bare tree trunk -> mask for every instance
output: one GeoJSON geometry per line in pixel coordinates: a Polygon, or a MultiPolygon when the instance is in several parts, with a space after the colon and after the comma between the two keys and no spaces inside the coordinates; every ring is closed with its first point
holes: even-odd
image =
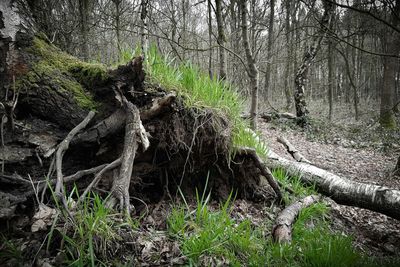
{"type": "Polygon", "coordinates": [[[329,118],[330,122],[332,120],[333,110],[333,94],[334,76],[333,56],[334,57],[333,41],[331,36],[328,41],[328,84],[328,91],[329,111],[329,118]]]}
{"type": "MultiPolygon", "coordinates": [[[[391,57],[383,57],[383,83],[381,96],[380,113],[380,123],[382,127],[387,128],[396,128],[396,122],[393,111],[396,73],[398,59],[391,57]]],[[[384,38],[384,42],[383,42],[385,53],[391,54],[398,55],[400,51],[399,43],[400,41],[400,34],[393,31],[388,31],[387,35],[384,38]]],[[[391,17],[391,23],[395,26],[399,25],[400,7],[400,0],[396,0],[391,17]]]]}
{"type": "MultiPolygon", "coordinates": [[[[289,111],[290,107],[292,104],[292,97],[290,91],[289,85],[288,84],[290,73],[290,68],[292,60],[293,60],[292,41],[290,30],[290,23],[291,1],[287,0],[285,2],[285,9],[286,13],[285,18],[285,30],[286,44],[287,58],[285,67],[284,78],[284,87],[286,99],[286,110],[289,111]]],[[[273,0],[270,4],[272,5],[273,0]]]]}
{"type": "Polygon", "coordinates": [[[121,11],[120,7],[121,3],[121,0],[112,0],[112,1],[115,5],[116,10],[115,19],[115,23],[116,39],[117,45],[118,55],[119,57],[122,51],[121,42],[121,25],[120,27],[121,11]]]}
{"type": "Polygon", "coordinates": [[[251,92],[250,120],[251,126],[253,130],[257,129],[257,123],[258,101],[258,71],[253,54],[250,47],[248,33],[247,5],[247,0],[240,0],[241,14],[241,21],[242,33],[243,45],[245,50],[247,61],[248,67],[247,71],[250,82],[251,92]]]}
{"type": "MultiPolygon", "coordinates": [[[[211,0],[207,0],[208,21],[208,37],[209,45],[211,48],[212,44],[212,13],[211,0]]],[[[213,75],[212,72],[212,61],[213,49],[211,49],[209,50],[208,67],[209,76],[212,80],[213,75]]]]}
{"type": "Polygon", "coordinates": [[[274,18],[275,0],[271,0],[270,3],[270,13],[268,27],[268,34],[267,55],[267,62],[265,72],[265,80],[264,87],[265,95],[268,99],[268,91],[270,91],[270,82],[271,70],[272,50],[273,41],[274,29],[274,18]]]}
{"type": "Polygon", "coordinates": [[[81,49],[81,55],[84,60],[88,60],[89,58],[89,43],[88,45],[89,23],[89,5],[88,0],[79,0],[80,26],[80,32],[82,40],[81,49]]]}
{"type": "Polygon", "coordinates": [[[317,53],[320,48],[322,40],[326,34],[326,30],[330,22],[333,10],[334,10],[334,5],[327,1],[323,1],[324,9],[324,13],[321,19],[321,27],[316,33],[308,49],[307,48],[303,57],[303,61],[297,71],[295,79],[295,92],[294,97],[296,110],[296,114],[299,119],[299,124],[304,124],[306,121],[306,117],[309,112],[307,108],[306,100],[305,95],[305,88],[306,82],[308,78],[308,71],[317,53]]]}
{"type": "Polygon", "coordinates": [[[142,27],[141,28],[141,46],[142,54],[144,55],[147,53],[148,49],[148,41],[147,26],[148,28],[147,21],[147,12],[148,0],[142,0],[141,3],[141,15],[140,13],[142,27]]]}
{"type": "Polygon", "coordinates": [[[222,16],[222,10],[221,6],[222,2],[221,0],[215,0],[216,7],[215,11],[217,23],[218,35],[218,39],[217,39],[219,46],[219,57],[220,61],[219,68],[219,78],[222,80],[226,79],[226,51],[224,47],[225,45],[226,40],[224,30],[224,22],[222,16]]]}

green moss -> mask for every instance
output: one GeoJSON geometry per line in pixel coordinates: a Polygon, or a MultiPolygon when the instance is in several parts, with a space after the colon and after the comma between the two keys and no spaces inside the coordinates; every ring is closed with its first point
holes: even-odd
{"type": "Polygon", "coordinates": [[[94,64],[83,62],[76,58],[62,51],[55,46],[42,39],[35,37],[32,46],[28,48],[28,52],[38,57],[39,61],[35,62],[28,73],[17,80],[16,87],[25,89],[34,88],[38,82],[44,82],[50,85],[50,87],[61,92],[70,92],[79,106],[86,109],[95,109],[99,105],[93,99],[88,89],[92,88],[94,84],[102,82],[108,79],[106,67],[100,64],[94,64]]]}

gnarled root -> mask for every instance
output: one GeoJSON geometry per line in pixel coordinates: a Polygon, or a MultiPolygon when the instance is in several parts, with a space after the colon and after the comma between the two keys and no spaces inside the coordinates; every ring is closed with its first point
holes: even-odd
{"type": "Polygon", "coordinates": [[[107,207],[114,207],[119,201],[119,207],[121,211],[124,210],[128,216],[130,212],[129,186],[132,174],[133,165],[135,157],[139,144],[142,144],[143,152],[147,149],[149,145],[148,139],[140,118],[140,114],[138,108],[123,97],[123,102],[126,112],[126,121],[125,132],[124,145],[119,172],[114,178],[111,192],[112,196],[107,203],[107,207]]]}

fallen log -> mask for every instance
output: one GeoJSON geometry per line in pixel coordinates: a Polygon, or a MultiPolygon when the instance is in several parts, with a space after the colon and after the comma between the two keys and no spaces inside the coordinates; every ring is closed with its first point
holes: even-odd
{"type": "Polygon", "coordinates": [[[306,163],[291,161],[281,157],[270,150],[268,154],[269,160],[265,163],[268,167],[273,169],[282,168],[291,176],[299,176],[304,183],[315,186],[318,191],[331,198],[338,203],[343,205],[354,206],[367,209],[381,213],[391,217],[400,221],[400,190],[392,189],[387,187],[376,185],[357,182],[344,177],[339,176],[317,167],[306,163]]]}
{"type": "Polygon", "coordinates": [[[280,143],[285,147],[287,151],[296,161],[301,162],[305,162],[311,164],[311,162],[304,157],[286,138],[282,137],[278,137],[277,140],[280,143]]]}
{"type": "Polygon", "coordinates": [[[286,243],[284,242],[290,243],[292,239],[292,227],[300,212],[303,209],[318,201],[320,196],[315,195],[311,195],[297,201],[292,204],[286,208],[278,215],[272,228],[272,236],[274,241],[281,243],[286,243]]]}

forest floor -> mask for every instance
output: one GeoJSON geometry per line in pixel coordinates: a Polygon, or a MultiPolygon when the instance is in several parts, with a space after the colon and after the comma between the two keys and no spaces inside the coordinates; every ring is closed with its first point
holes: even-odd
{"type": "MultiPolygon", "coordinates": [[[[384,133],[384,138],[380,138],[381,133],[373,126],[369,127],[335,126],[331,124],[319,122],[312,124],[311,128],[302,130],[290,122],[274,121],[267,123],[260,119],[259,130],[270,149],[282,156],[293,160],[282,145],[276,141],[277,137],[283,136],[290,142],[309,160],[315,165],[336,174],[356,181],[382,185],[400,190],[400,177],[394,176],[392,172],[395,166],[400,150],[400,143],[399,133],[394,131],[388,134],[384,133]]],[[[354,246],[367,254],[377,256],[391,255],[400,256],[400,222],[381,214],[360,208],[338,205],[332,201],[331,207],[332,211],[332,229],[351,235],[354,239],[354,246]]]]}

